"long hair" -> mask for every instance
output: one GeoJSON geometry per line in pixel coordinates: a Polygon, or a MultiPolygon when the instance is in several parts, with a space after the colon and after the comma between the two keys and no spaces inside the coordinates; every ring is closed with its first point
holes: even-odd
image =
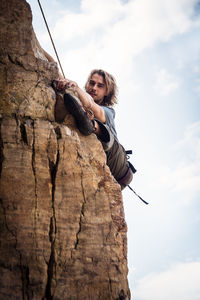
{"type": "Polygon", "coordinates": [[[88,86],[90,80],[94,74],[97,74],[103,77],[104,81],[106,85],[107,93],[108,95],[104,97],[103,101],[101,104],[101,105],[108,106],[112,106],[117,103],[117,91],[118,91],[115,79],[112,75],[105,71],[100,69],[93,69],[89,75],[89,76],[85,85],[85,89],[87,90],[87,86],[88,86]]]}

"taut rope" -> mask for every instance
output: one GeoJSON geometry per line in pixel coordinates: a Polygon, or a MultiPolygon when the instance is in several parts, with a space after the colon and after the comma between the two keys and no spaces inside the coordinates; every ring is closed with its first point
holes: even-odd
{"type": "Polygon", "coordinates": [[[58,62],[60,66],[63,76],[65,79],[65,75],[63,71],[62,67],[57,51],[51,35],[46,19],[41,5],[40,1],[38,0],[38,3],[40,7],[41,12],[43,16],[43,18],[45,22],[50,38],[55,52],[56,56],[58,60],[58,62]]]}

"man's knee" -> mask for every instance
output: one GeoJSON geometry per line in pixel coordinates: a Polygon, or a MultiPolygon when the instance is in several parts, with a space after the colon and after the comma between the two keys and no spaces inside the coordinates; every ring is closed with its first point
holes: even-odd
{"type": "Polygon", "coordinates": [[[128,185],[129,185],[133,178],[133,173],[137,172],[136,171],[134,167],[132,165],[127,159],[127,155],[125,150],[121,144],[117,141],[115,139],[113,146],[110,151],[107,152],[107,163],[110,169],[112,174],[120,185],[123,188],[128,185]]]}
{"type": "Polygon", "coordinates": [[[121,186],[121,190],[122,190],[131,183],[131,182],[133,178],[133,173],[131,168],[130,167],[129,165],[126,172],[121,178],[117,179],[117,181],[120,185],[121,186]]]}
{"type": "Polygon", "coordinates": [[[96,123],[97,122],[99,129],[99,133],[97,135],[98,138],[102,144],[103,148],[105,152],[110,150],[112,147],[114,143],[114,137],[109,127],[101,122],[95,119],[96,123]]]}

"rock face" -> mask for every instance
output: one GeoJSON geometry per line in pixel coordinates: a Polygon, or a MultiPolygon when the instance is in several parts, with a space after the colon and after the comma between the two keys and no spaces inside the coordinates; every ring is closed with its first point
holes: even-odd
{"type": "Polygon", "coordinates": [[[51,86],[52,79],[58,77],[57,63],[49,63],[43,55],[32,28],[32,18],[29,5],[23,0],[1,0],[0,7],[0,159],[0,299],[54,299],[77,300],[117,300],[130,299],[127,277],[127,250],[126,225],[120,188],[111,175],[109,169],[106,165],[106,158],[100,143],[94,135],[87,137],[80,134],[71,116],[67,115],[63,123],[56,123],[54,111],[56,96],[51,86]]]}

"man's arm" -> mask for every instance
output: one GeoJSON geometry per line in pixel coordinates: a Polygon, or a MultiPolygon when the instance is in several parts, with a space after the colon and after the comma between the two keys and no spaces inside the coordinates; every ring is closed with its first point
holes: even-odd
{"type": "MultiPolygon", "coordinates": [[[[104,110],[102,109],[100,105],[96,104],[93,99],[89,94],[79,87],[77,83],[73,81],[66,79],[65,80],[60,72],[59,71],[59,75],[57,89],[63,89],[66,84],[69,86],[67,87],[74,87],[82,104],[85,109],[90,109],[93,111],[95,118],[104,123],[106,122],[106,118],[104,110]]],[[[50,55],[43,49],[42,49],[45,56],[48,60],[50,62],[55,62],[51,55],[50,55]]]]}
{"type": "Polygon", "coordinates": [[[65,88],[63,87],[67,84],[68,87],[74,87],[82,104],[85,109],[89,109],[93,111],[95,118],[104,123],[106,122],[106,118],[105,113],[101,106],[95,103],[93,99],[87,92],[80,88],[76,82],[66,79],[59,81],[57,88],[60,89],[65,88]]]}
{"type": "MultiPolygon", "coordinates": [[[[59,80],[57,88],[58,90],[64,88],[64,87],[67,83],[69,87],[73,87],[75,88],[79,98],[82,103],[83,107],[86,109],[90,109],[93,111],[95,118],[104,123],[106,122],[106,118],[104,110],[102,109],[100,105],[96,104],[93,99],[89,94],[79,87],[77,83],[73,81],[66,79],[65,80],[60,72],[59,71],[59,76],[58,80],[59,80]]],[[[55,62],[55,61],[52,56],[43,49],[42,49],[45,56],[48,60],[50,62],[55,62]]]]}
{"type": "Polygon", "coordinates": [[[84,108],[87,109],[91,109],[93,111],[95,118],[104,123],[106,122],[106,118],[105,113],[101,106],[95,103],[92,97],[86,92],[79,87],[77,85],[76,90],[76,91],[82,103],[84,108]]]}

